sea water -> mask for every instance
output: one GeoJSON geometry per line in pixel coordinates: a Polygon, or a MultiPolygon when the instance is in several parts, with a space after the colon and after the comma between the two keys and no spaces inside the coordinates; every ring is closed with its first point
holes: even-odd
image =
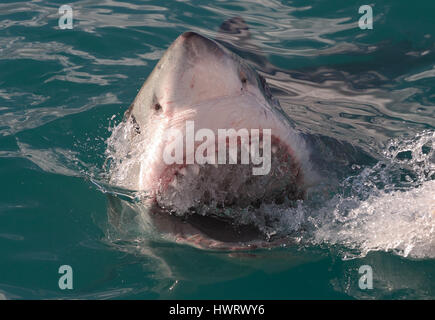
{"type": "Polygon", "coordinates": [[[84,1],[69,2],[69,8],[59,10],[64,3],[55,1],[16,2],[2,1],[0,8],[0,298],[13,299],[68,298],[101,299],[270,298],[371,299],[380,298],[435,298],[435,59],[433,1],[376,1],[368,3],[373,15],[370,28],[359,9],[364,3],[353,1],[192,1],[84,1]],[[260,209],[270,217],[268,224],[254,214],[251,221],[271,236],[278,234],[291,237],[291,244],[272,249],[240,253],[204,251],[160,239],[147,231],[147,223],[138,210],[130,210],[114,220],[108,213],[108,196],[120,198],[134,206],[137,195],[132,190],[122,190],[108,183],[107,151],[111,136],[143,83],[165,50],[182,31],[193,30],[211,38],[219,38],[219,25],[227,18],[241,16],[249,26],[250,40],[243,44],[228,36],[224,41],[264,76],[297,129],[307,135],[322,135],[356,147],[367,155],[354,164],[331,157],[324,169],[337,172],[334,183],[326,182],[307,199],[288,206],[264,205],[260,209]],[[62,286],[62,266],[70,266],[72,287],[62,286]]]}

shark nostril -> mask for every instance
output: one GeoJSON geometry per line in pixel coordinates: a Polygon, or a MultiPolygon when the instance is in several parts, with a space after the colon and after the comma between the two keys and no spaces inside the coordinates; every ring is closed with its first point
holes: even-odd
{"type": "Polygon", "coordinates": [[[246,87],[247,81],[246,77],[242,76],[241,78],[242,88],[241,86],[241,90],[242,92],[245,87],[246,87]]]}
{"type": "Polygon", "coordinates": [[[245,86],[247,82],[247,78],[245,73],[244,71],[240,71],[239,77],[241,82],[243,86],[245,86]]]}

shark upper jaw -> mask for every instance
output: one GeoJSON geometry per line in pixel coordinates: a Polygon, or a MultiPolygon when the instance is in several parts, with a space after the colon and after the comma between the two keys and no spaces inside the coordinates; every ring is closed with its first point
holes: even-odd
{"type": "MultiPolygon", "coordinates": [[[[193,213],[210,214],[210,210],[233,207],[246,208],[250,206],[256,207],[263,202],[271,202],[282,203],[285,198],[291,200],[302,199],[304,195],[303,178],[302,170],[291,149],[277,137],[272,134],[271,139],[271,151],[270,162],[263,174],[254,174],[256,166],[251,163],[241,164],[240,140],[238,140],[238,148],[237,163],[233,164],[226,163],[222,164],[217,164],[218,154],[214,154],[216,161],[212,163],[198,164],[186,164],[186,157],[183,158],[183,163],[164,166],[159,177],[158,188],[155,193],[155,199],[160,206],[177,215],[183,215],[187,213],[193,213]]],[[[228,157],[228,139],[225,145],[228,157]]],[[[260,166],[265,167],[263,162],[260,166]]]]}

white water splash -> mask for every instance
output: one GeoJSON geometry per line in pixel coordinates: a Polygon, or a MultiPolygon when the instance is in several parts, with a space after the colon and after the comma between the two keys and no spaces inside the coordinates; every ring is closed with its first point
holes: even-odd
{"type": "Polygon", "coordinates": [[[350,210],[346,217],[342,217],[342,222],[334,220],[324,225],[315,232],[316,241],[342,245],[349,248],[358,249],[363,256],[372,251],[392,251],[405,257],[424,258],[435,258],[435,181],[427,181],[420,187],[407,191],[398,191],[372,196],[368,199],[360,202],[356,208],[350,210]]]}
{"type": "Polygon", "coordinates": [[[345,247],[344,254],[345,258],[364,256],[371,251],[390,251],[404,257],[421,258],[435,258],[435,163],[434,158],[435,132],[425,132],[412,139],[392,141],[387,147],[385,154],[387,159],[379,163],[374,168],[366,168],[359,176],[349,178],[345,183],[344,190],[350,189],[348,196],[338,195],[324,208],[318,217],[312,219],[317,227],[312,241],[317,244],[326,243],[345,247]]]}

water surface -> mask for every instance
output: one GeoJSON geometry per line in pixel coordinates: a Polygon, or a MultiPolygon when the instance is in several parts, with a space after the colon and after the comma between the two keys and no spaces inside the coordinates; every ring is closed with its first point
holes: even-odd
{"type": "Polygon", "coordinates": [[[60,1],[2,2],[0,8],[0,295],[9,299],[72,298],[182,298],[319,298],[324,299],[435,298],[435,95],[434,1],[372,1],[374,15],[373,30],[361,30],[358,26],[360,2],[352,1],[253,1],[130,1],[76,1],[70,3],[74,11],[73,30],[60,30],[58,25],[60,1]],[[220,40],[241,55],[265,77],[297,128],[306,134],[318,134],[352,144],[369,156],[341,171],[339,162],[329,164],[338,174],[338,186],[319,201],[307,201],[290,208],[266,208],[276,219],[275,230],[293,235],[296,245],[242,255],[201,251],[193,248],[147,238],[136,225],[137,216],[125,217],[119,230],[112,227],[107,214],[107,192],[117,193],[116,189],[107,186],[106,156],[107,140],[162,54],[181,31],[192,30],[216,39],[219,26],[225,19],[240,15],[250,26],[251,40],[245,45],[229,37],[220,40]],[[58,286],[60,265],[71,265],[74,271],[74,290],[61,291],[58,286]],[[360,290],[358,269],[363,265],[372,266],[374,281],[372,290],[360,290]]]}

